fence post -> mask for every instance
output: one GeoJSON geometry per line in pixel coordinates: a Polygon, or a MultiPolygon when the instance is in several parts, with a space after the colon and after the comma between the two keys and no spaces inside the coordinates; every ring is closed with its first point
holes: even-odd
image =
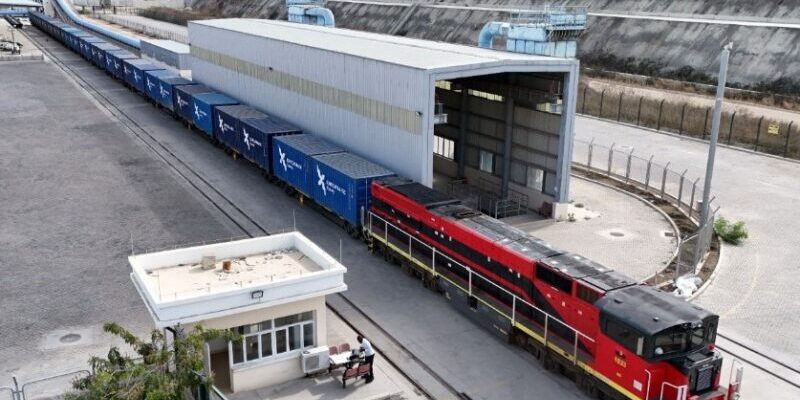
{"type": "MultiPolygon", "coordinates": [[[[755,141],[754,151],[758,152],[758,145],[760,140],[760,136],[762,129],[762,124],[764,117],[763,115],[759,120],[756,138],[755,141]]],[[[730,143],[730,135],[729,138],[729,142],[727,143],[730,143]]]]}
{"type": "Polygon", "coordinates": [[[613,161],[613,153],[615,145],[613,142],[609,150],[608,161],[607,176],[611,176],[612,165],[613,161]]]}
{"type": "Polygon", "coordinates": [[[626,185],[629,181],[632,161],[632,155],[634,151],[634,148],[631,148],[631,150],[628,155],[627,159],[626,172],[626,177],[625,175],[626,181],[626,185]]]}
{"type": "Polygon", "coordinates": [[[593,151],[593,145],[594,139],[593,137],[589,144],[588,157],[587,169],[591,170],[591,166],[593,151]]]}
{"type": "Polygon", "coordinates": [[[598,117],[602,118],[603,111],[604,105],[604,96],[607,89],[603,89],[601,93],[600,107],[600,111],[599,112],[598,117]]]}
{"type": "Polygon", "coordinates": [[[662,196],[660,196],[662,200],[664,199],[666,182],[668,169],[670,165],[670,161],[669,163],[668,161],[663,170],[662,176],[661,195],[662,196]]]}
{"type": "Polygon", "coordinates": [[[621,111],[623,100],[624,92],[621,92],[619,97],[618,110],[617,117],[617,121],[618,123],[621,119],[621,111]]]}
{"type": "Polygon", "coordinates": [[[588,88],[588,84],[584,86],[583,95],[583,99],[581,111],[581,114],[585,114],[586,96],[588,88]]]}
{"type": "Polygon", "coordinates": [[[679,130],[679,135],[682,135],[683,130],[684,120],[685,115],[686,107],[688,103],[684,103],[683,107],[682,108],[680,123],[679,130]]]}
{"type": "Polygon", "coordinates": [[[788,153],[789,145],[791,134],[791,129],[794,121],[790,121],[787,131],[787,132],[784,149],[784,157],[788,157],[788,153]]]}
{"type": "Polygon", "coordinates": [[[648,190],[650,177],[652,162],[653,157],[654,159],[654,155],[651,155],[650,159],[648,160],[646,172],[645,183],[645,190],[648,190]]]}
{"type": "MultiPolygon", "coordinates": [[[[732,136],[732,129],[734,122],[736,114],[736,112],[735,110],[731,116],[730,124],[729,125],[728,144],[730,144],[732,136]]],[[[760,129],[760,125],[759,123],[759,127],[760,129]]]]}
{"type": "Polygon", "coordinates": [[[688,171],[688,169],[681,174],[680,179],[679,187],[678,200],[679,209],[682,203],[682,196],[684,183],[685,179],[685,175],[688,171]]]}
{"type": "Polygon", "coordinates": [[[694,201],[697,184],[699,180],[699,178],[698,178],[694,181],[690,200],[689,207],[689,218],[691,218],[693,213],[694,207],[694,201]]]}
{"type": "Polygon", "coordinates": [[[640,124],[640,120],[641,112],[643,97],[641,95],[638,103],[638,107],[636,125],[639,126],[640,124]]]}
{"type": "Polygon", "coordinates": [[[665,99],[662,99],[662,100],[659,105],[659,109],[657,125],[657,130],[659,130],[660,132],[661,126],[661,122],[662,116],[663,106],[665,99]]]}
{"type": "Polygon", "coordinates": [[[708,122],[710,110],[712,108],[708,107],[706,110],[705,118],[704,121],[704,125],[702,133],[702,139],[705,139],[706,133],[708,129],[707,126],[708,126],[708,122]]]}

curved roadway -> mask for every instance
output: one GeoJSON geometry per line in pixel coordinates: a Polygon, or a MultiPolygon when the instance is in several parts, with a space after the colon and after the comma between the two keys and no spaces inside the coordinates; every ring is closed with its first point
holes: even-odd
{"type": "MultiPolygon", "coordinates": [[[[800,301],[797,296],[800,285],[800,214],[800,163],[728,148],[720,147],[717,152],[715,172],[712,188],[722,216],[746,222],[750,237],[740,246],[725,245],[721,261],[721,267],[715,280],[696,302],[720,314],[722,333],[796,367],[800,366],[800,319],[796,318],[800,311],[800,301]]],[[[575,137],[608,146],[612,144],[633,146],[639,156],[655,155],[654,162],[671,162],[676,170],[688,169],[691,176],[704,176],[708,145],[706,143],[584,117],[577,117],[575,137]]]]}

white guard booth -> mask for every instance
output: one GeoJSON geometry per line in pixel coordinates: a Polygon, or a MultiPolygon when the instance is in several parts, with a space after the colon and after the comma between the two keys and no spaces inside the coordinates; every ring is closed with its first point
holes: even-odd
{"type": "MultiPolygon", "coordinates": [[[[130,256],[131,278],[158,328],[181,327],[188,330],[200,323],[206,328],[231,329],[242,335],[242,342],[227,342],[219,340],[207,344],[206,368],[215,375],[215,384],[225,391],[236,392],[278,384],[305,375],[303,361],[311,354],[327,355],[325,295],[345,291],[347,287],[343,278],[346,268],[298,231],[262,237],[130,256]]],[[[314,365],[327,365],[323,361],[313,360],[314,365]]]]}

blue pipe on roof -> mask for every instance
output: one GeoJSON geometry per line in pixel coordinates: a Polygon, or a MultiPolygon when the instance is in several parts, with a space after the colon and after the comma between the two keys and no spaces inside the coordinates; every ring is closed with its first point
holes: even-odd
{"type": "Polygon", "coordinates": [[[317,25],[323,25],[321,26],[331,27],[335,26],[335,21],[334,16],[331,10],[327,8],[319,7],[309,8],[305,11],[307,15],[317,17],[317,25]]]}
{"type": "Polygon", "coordinates": [[[479,34],[478,43],[479,47],[488,48],[493,48],[493,38],[499,35],[501,36],[506,34],[509,27],[509,23],[501,22],[487,22],[481,30],[479,34]]]}
{"type": "Polygon", "coordinates": [[[131,47],[138,49],[140,49],[140,40],[120,33],[88,21],[80,17],[71,7],[67,2],[67,0],[55,0],[59,8],[67,18],[73,22],[99,34],[115,40],[131,47]]]}
{"type": "Polygon", "coordinates": [[[331,10],[326,8],[314,5],[290,5],[288,9],[288,20],[291,22],[301,23],[331,27],[335,26],[334,16],[331,10]]]}

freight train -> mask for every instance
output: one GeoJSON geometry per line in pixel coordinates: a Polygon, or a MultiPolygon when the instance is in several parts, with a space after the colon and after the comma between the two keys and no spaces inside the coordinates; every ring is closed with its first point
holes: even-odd
{"type": "Polygon", "coordinates": [[[138,56],[105,40],[42,14],[32,14],[32,23],[152,102],[236,155],[246,158],[292,195],[312,201],[354,236],[362,236],[373,251],[417,274],[430,287],[444,294],[452,303],[480,323],[529,349],[547,367],[575,378],[579,385],[591,394],[622,399],[722,400],[738,397],[738,381],[725,388],[720,385],[722,359],[714,346],[719,319],[715,314],[625,276],[581,256],[555,248],[544,241],[466,206],[460,201],[415,182],[396,176],[393,172],[281,120],[181,76],[178,71],[138,56]]]}

